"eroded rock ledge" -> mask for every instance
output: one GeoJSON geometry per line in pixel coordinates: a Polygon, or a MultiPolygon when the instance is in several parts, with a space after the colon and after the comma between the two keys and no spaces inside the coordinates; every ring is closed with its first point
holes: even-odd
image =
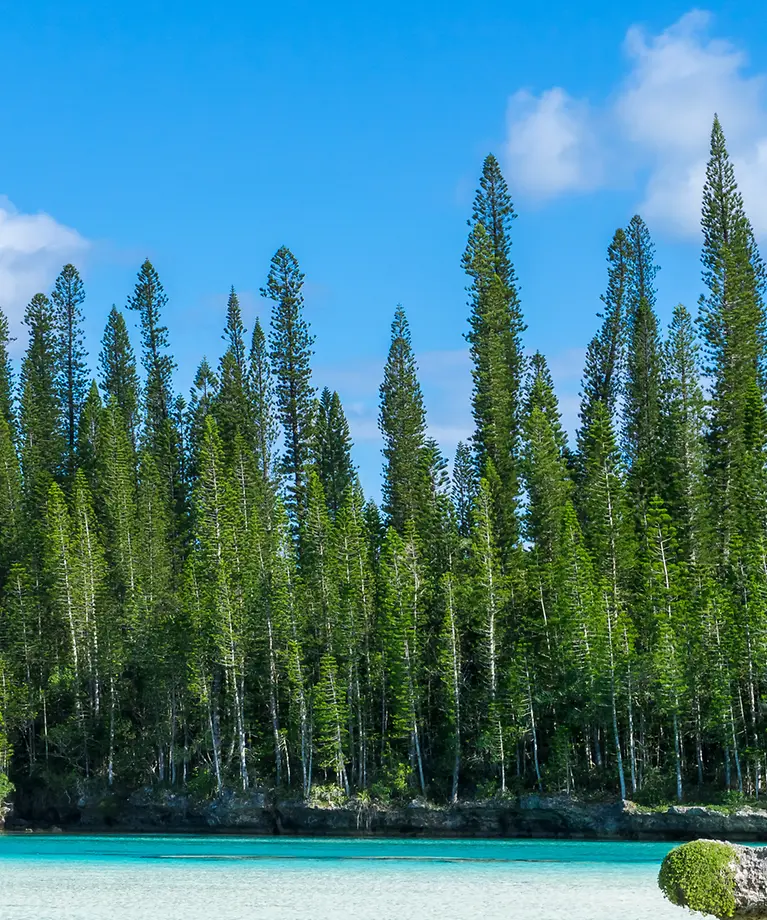
{"type": "Polygon", "coordinates": [[[744,807],[731,812],[700,806],[672,806],[665,810],[646,811],[628,802],[600,803],[582,802],[566,797],[523,796],[515,801],[464,802],[453,806],[433,806],[418,802],[403,806],[385,806],[357,800],[342,806],[323,806],[278,800],[260,791],[246,796],[231,794],[203,802],[190,796],[145,788],[128,796],[90,795],[66,802],[34,801],[19,796],[6,824],[8,830],[57,826],[68,830],[163,831],[207,832],[212,831],[264,834],[335,836],[351,835],[449,837],[521,837],[662,840],[693,840],[701,837],[747,841],[767,841],[767,810],[744,807]]]}

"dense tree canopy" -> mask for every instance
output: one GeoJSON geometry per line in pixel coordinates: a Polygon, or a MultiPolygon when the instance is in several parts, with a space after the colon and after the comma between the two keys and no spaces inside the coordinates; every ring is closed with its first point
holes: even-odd
{"type": "Polygon", "coordinates": [[[128,303],[140,323],[140,374],[124,315],[111,309],[98,358],[98,383],[91,380],[82,327],[85,299],[78,269],[65,265],[49,296],[36,293],[26,310],[27,344],[17,375],[9,357],[9,322],[0,315],[0,771],[23,789],[73,794],[87,783],[127,790],[149,783],[206,794],[261,785],[309,796],[318,785],[332,795],[424,796],[441,801],[522,791],[609,793],[652,800],[760,793],[767,778],[767,568],[767,320],[764,303],[765,273],[717,119],[703,193],[703,293],[697,317],[678,304],[665,331],[658,318],[654,248],[648,227],[636,214],[609,241],[600,324],[586,352],[578,435],[570,447],[546,357],[526,351],[524,318],[511,253],[514,208],[497,159],[486,157],[470,219],[463,266],[467,274],[474,430],[458,446],[450,475],[429,429],[410,326],[403,307],[396,307],[380,392],[383,471],[382,508],[365,499],[353,459],[352,432],[332,380],[316,395],[312,367],[313,344],[298,259],[284,246],[272,258],[263,289],[272,311],[268,335],[257,318],[250,332],[234,288],[228,299],[221,354],[201,358],[188,403],[174,390],[175,365],[163,316],[167,298],[154,265],[145,260],[128,303]]]}

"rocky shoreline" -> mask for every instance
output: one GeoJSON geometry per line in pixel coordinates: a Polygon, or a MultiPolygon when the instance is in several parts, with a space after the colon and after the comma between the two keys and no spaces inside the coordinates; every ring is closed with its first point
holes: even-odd
{"type": "Polygon", "coordinates": [[[33,807],[30,802],[18,801],[5,818],[6,831],[55,830],[94,832],[223,832],[270,835],[418,837],[546,838],[683,841],[704,838],[767,842],[767,810],[745,807],[731,810],[700,806],[671,806],[664,810],[644,809],[630,802],[592,803],[565,797],[523,796],[514,801],[463,802],[452,806],[434,806],[419,802],[398,806],[358,801],[336,806],[274,800],[259,791],[247,796],[230,794],[203,802],[190,796],[146,789],[121,799],[115,796],[85,796],[65,804],[33,807]]]}

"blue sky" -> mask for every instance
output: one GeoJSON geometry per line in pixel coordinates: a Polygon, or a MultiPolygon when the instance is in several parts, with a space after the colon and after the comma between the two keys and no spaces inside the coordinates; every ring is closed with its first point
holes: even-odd
{"type": "Polygon", "coordinates": [[[371,4],[135,2],[71,2],[0,3],[2,106],[0,200],[0,300],[24,342],[18,321],[31,294],[48,289],[63,261],[80,265],[87,285],[87,330],[93,359],[110,304],[124,305],[140,263],[147,254],[157,266],[169,297],[167,320],[179,368],[177,384],[186,393],[201,354],[217,361],[227,291],[232,283],[241,294],[248,327],[266,305],[258,295],[273,251],[284,242],[294,250],[306,274],[307,316],[316,335],[315,383],[338,389],[348,412],[364,485],[376,494],[381,464],[375,406],[393,310],[401,301],[411,321],[432,430],[449,454],[470,431],[470,377],[465,345],[465,283],[460,268],[468,215],[483,156],[493,150],[504,166],[518,213],[513,246],[528,329],[526,344],[549,355],[570,429],[574,426],[583,350],[595,327],[609,238],[639,209],[657,241],[659,310],[664,319],[679,300],[693,307],[700,292],[697,219],[708,133],[715,108],[723,121],[751,216],[762,241],[767,235],[767,100],[760,62],[767,60],[762,4],[747,0],[695,10],[685,3],[649,2],[633,7],[605,2],[532,4],[439,2],[371,4]]]}

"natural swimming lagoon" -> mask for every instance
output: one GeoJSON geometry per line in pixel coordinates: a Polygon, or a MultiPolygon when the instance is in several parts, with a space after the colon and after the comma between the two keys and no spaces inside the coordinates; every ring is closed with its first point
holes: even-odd
{"type": "Polygon", "coordinates": [[[391,920],[465,920],[661,920],[684,916],[680,910],[665,902],[655,883],[660,863],[672,845],[665,843],[516,840],[418,840],[270,838],[223,836],[110,836],[12,834],[0,836],[1,920],[147,920],[154,917],[183,920],[391,920]]]}

